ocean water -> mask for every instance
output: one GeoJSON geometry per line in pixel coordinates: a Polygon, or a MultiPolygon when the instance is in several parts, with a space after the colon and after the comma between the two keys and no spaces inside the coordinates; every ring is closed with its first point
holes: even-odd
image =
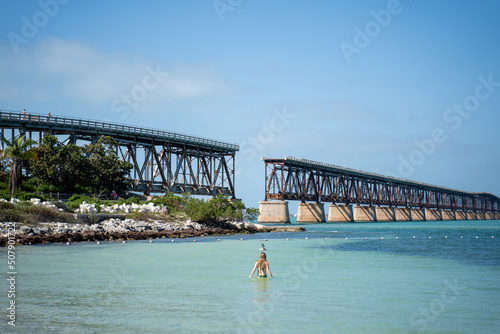
{"type": "MultiPolygon", "coordinates": [[[[5,278],[0,285],[0,301],[3,311],[0,332],[29,333],[498,333],[500,326],[500,221],[458,221],[454,222],[426,222],[351,224],[307,224],[305,232],[223,236],[178,240],[163,239],[154,241],[116,242],[24,246],[16,247],[16,327],[7,324],[8,283],[5,278]],[[248,278],[262,243],[266,245],[267,255],[274,278],[248,278]]],[[[0,251],[4,279],[8,271],[6,248],[0,251]]]]}

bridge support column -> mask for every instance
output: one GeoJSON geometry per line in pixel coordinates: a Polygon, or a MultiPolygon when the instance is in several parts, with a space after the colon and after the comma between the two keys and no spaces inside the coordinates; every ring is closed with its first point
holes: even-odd
{"type": "Polygon", "coordinates": [[[442,210],[438,209],[425,209],[425,220],[430,221],[438,221],[443,220],[442,214],[442,210]]]}
{"type": "Polygon", "coordinates": [[[426,219],[425,213],[425,209],[411,209],[411,220],[414,221],[425,221],[426,219]]]}
{"type": "Polygon", "coordinates": [[[456,214],[454,210],[442,210],[442,220],[456,220],[456,214]]]}
{"type": "Polygon", "coordinates": [[[329,207],[328,220],[329,223],[346,222],[352,222],[354,221],[353,216],[353,206],[348,204],[342,205],[331,204],[329,207]]]}
{"type": "Polygon", "coordinates": [[[395,217],[395,221],[411,221],[411,209],[407,208],[401,208],[395,207],[397,208],[394,208],[395,217]]]}
{"type": "Polygon", "coordinates": [[[477,218],[477,213],[472,211],[467,211],[466,214],[466,219],[469,220],[476,220],[477,218]]]}
{"type": "Polygon", "coordinates": [[[354,221],[357,222],[375,222],[376,220],[375,207],[371,206],[364,206],[356,205],[354,208],[354,221]]]}
{"type": "Polygon", "coordinates": [[[494,216],[496,215],[492,212],[486,212],[485,214],[485,218],[488,220],[494,220],[495,218],[494,216]]]}
{"type": "Polygon", "coordinates": [[[323,203],[299,203],[298,208],[297,223],[325,223],[325,218],[324,207],[323,203]]]}
{"type": "Polygon", "coordinates": [[[258,223],[290,223],[290,219],[288,205],[288,201],[260,201],[259,204],[259,212],[258,223]]]}
{"type": "Polygon", "coordinates": [[[485,214],[485,212],[477,212],[477,218],[475,219],[480,220],[484,220],[486,219],[485,214]]]}
{"type": "Polygon", "coordinates": [[[380,222],[387,221],[395,221],[395,209],[392,207],[383,207],[377,206],[379,207],[375,207],[375,217],[376,221],[380,222]]]}
{"type": "Polygon", "coordinates": [[[463,211],[459,210],[461,211],[456,211],[456,220],[467,220],[467,212],[463,211]]]}
{"type": "Polygon", "coordinates": [[[495,213],[495,218],[496,220],[500,220],[500,213],[495,213]]]}

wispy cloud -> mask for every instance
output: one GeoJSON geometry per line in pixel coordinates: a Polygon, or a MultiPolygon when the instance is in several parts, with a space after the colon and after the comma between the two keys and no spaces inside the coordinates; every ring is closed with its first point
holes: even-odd
{"type": "Polygon", "coordinates": [[[3,55],[0,67],[0,99],[7,101],[16,101],[20,98],[41,101],[47,101],[64,98],[89,105],[106,107],[121,94],[127,92],[144,78],[147,68],[158,68],[163,72],[169,74],[155,92],[148,97],[150,104],[156,104],[170,100],[203,97],[234,92],[232,86],[225,81],[218,72],[216,67],[210,64],[192,64],[181,61],[171,64],[163,64],[158,61],[134,58],[118,54],[104,53],[92,46],[79,41],[50,38],[31,45],[17,55],[7,52],[9,45],[0,45],[3,55]]]}

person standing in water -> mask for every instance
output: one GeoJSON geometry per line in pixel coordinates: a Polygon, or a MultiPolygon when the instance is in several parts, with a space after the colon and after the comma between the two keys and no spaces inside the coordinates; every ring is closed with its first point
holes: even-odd
{"type": "Polygon", "coordinates": [[[269,264],[266,258],[266,253],[262,252],[261,251],[258,262],[257,260],[249,278],[250,277],[252,277],[255,271],[258,270],[258,274],[257,277],[262,278],[267,277],[266,272],[267,270],[267,272],[272,279],[273,277],[269,267],[269,264]]]}

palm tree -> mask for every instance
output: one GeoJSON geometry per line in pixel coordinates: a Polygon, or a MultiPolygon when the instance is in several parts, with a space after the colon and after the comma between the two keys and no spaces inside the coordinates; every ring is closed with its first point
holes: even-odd
{"type": "Polygon", "coordinates": [[[22,171],[22,161],[30,159],[34,157],[35,153],[29,147],[37,143],[31,139],[25,139],[24,135],[17,138],[18,139],[13,138],[11,142],[4,138],[0,140],[8,146],[1,152],[0,158],[9,158],[13,160],[10,167],[9,190],[12,198],[14,197],[16,186],[20,189],[20,182],[17,181],[21,179],[22,171]]]}

